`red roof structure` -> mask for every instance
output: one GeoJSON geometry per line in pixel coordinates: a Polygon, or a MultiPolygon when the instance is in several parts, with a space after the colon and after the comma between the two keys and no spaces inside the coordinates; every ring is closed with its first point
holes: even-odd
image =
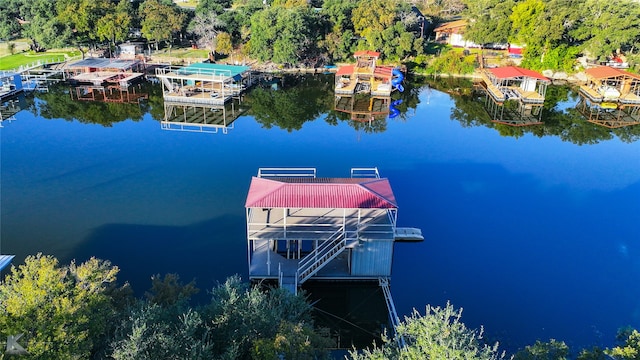
{"type": "Polygon", "coordinates": [[[378,58],[380,55],[380,53],[378,52],[373,51],[369,50],[363,50],[361,51],[357,51],[354,53],[354,57],[367,56],[378,58]]]}
{"type": "Polygon", "coordinates": [[[629,77],[637,79],[640,79],[640,76],[623,70],[614,68],[607,66],[599,66],[591,68],[585,70],[585,73],[593,78],[597,79],[601,79],[612,78],[622,76],[629,77]]]}
{"type": "Polygon", "coordinates": [[[354,65],[345,65],[339,67],[336,73],[336,75],[340,76],[345,75],[350,75],[353,73],[354,69],[354,65]]]}
{"type": "Polygon", "coordinates": [[[535,71],[518,67],[512,66],[508,66],[506,67],[491,68],[487,70],[492,73],[496,78],[501,79],[506,79],[526,77],[532,78],[550,83],[550,79],[535,71]]]}
{"type": "Polygon", "coordinates": [[[389,183],[388,179],[373,178],[283,178],[273,179],[253,177],[251,183],[246,202],[244,207],[251,208],[330,208],[361,209],[365,208],[374,209],[393,209],[397,208],[395,197],[389,183]]]}

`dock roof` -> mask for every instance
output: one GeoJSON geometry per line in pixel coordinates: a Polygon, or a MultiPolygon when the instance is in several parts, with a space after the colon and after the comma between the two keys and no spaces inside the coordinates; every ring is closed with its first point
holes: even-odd
{"type": "Polygon", "coordinates": [[[497,78],[504,79],[524,77],[528,77],[547,82],[550,82],[550,79],[535,71],[514,66],[506,66],[508,67],[489,68],[488,71],[493,74],[497,78]]]}
{"type": "Polygon", "coordinates": [[[137,60],[111,59],[109,58],[85,58],[87,59],[80,60],[69,65],[69,67],[74,68],[84,68],[111,69],[127,70],[132,68],[141,61],[137,60]]]}
{"type": "Polygon", "coordinates": [[[591,68],[585,70],[585,73],[589,76],[596,79],[602,79],[620,77],[620,76],[633,78],[640,79],[640,76],[623,70],[614,68],[607,66],[599,66],[591,68]]]}
{"type": "Polygon", "coordinates": [[[354,53],[354,57],[365,56],[376,57],[376,58],[380,56],[380,53],[375,51],[367,50],[360,50],[362,51],[357,51],[354,53]]]}
{"type": "Polygon", "coordinates": [[[196,74],[211,75],[235,77],[245,72],[251,70],[249,66],[228,65],[224,64],[204,63],[195,63],[183,67],[178,70],[178,73],[185,74],[196,74]]]}
{"type": "Polygon", "coordinates": [[[283,178],[272,179],[253,177],[245,205],[245,207],[280,208],[332,208],[361,209],[365,208],[376,209],[390,209],[397,208],[395,197],[389,183],[388,179],[382,178],[283,178]]]}

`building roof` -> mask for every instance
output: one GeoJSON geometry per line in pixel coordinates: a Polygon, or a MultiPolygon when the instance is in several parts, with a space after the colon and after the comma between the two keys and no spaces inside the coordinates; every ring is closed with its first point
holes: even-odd
{"type": "Polygon", "coordinates": [[[141,61],[135,60],[114,59],[106,58],[85,58],[87,59],[80,60],[69,65],[69,67],[74,68],[84,68],[111,69],[127,70],[132,68],[141,61]]]}
{"type": "Polygon", "coordinates": [[[348,209],[369,208],[388,209],[397,208],[395,197],[389,183],[388,179],[372,178],[281,178],[273,179],[253,177],[248,194],[245,207],[268,208],[344,208],[348,209]]]}
{"type": "Polygon", "coordinates": [[[596,79],[602,79],[618,77],[623,76],[629,77],[637,79],[640,79],[640,76],[623,70],[610,67],[606,66],[599,66],[591,68],[585,70],[585,73],[589,76],[596,79]]]}
{"type": "Polygon", "coordinates": [[[179,69],[177,73],[184,74],[192,74],[215,75],[233,77],[235,77],[245,72],[250,70],[250,66],[227,65],[223,64],[207,63],[194,63],[179,69]]]}
{"type": "Polygon", "coordinates": [[[512,66],[508,66],[506,67],[491,68],[487,70],[492,73],[495,77],[501,79],[505,79],[525,77],[534,78],[541,81],[550,82],[550,79],[535,71],[518,67],[512,66]]]}
{"type": "Polygon", "coordinates": [[[4,269],[6,267],[10,264],[14,257],[14,255],[0,255],[0,270],[4,269]]]}
{"type": "Polygon", "coordinates": [[[458,20],[444,23],[440,25],[434,29],[434,32],[456,32],[458,29],[463,28],[467,26],[467,20],[462,19],[464,20],[458,20]]]}
{"type": "Polygon", "coordinates": [[[353,73],[354,69],[354,65],[347,65],[343,66],[340,66],[336,72],[336,75],[349,75],[353,73]]]}
{"type": "Polygon", "coordinates": [[[361,51],[357,51],[354,53],[354,57],[362,56],[379,57],[381,53],[369,50],[363,50],[361,51]]]}

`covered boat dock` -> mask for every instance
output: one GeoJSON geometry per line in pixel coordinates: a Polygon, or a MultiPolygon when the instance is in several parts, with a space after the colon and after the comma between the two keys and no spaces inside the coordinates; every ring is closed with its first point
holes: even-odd
{"type": "Polygon", "coordinates": [[[492,122],[513,126],[524,126],[542,124],[541,117],[547,88],[551,81],[539,73],[531,70],[513,66],[485,69],[481,74],[481,80],[476,84],[485,94],[485,108],[492,118],[492,122]]]}
{"type": "Polygon", "coordinates": [[[120,86],[122,88],[126,88],[134,82],[143,77],[145,69],[145,64],[139,60],[129,60],[101,58],[88,58],[66,65],[64,70],[68,79],[72,82],[79,84],[88,84],[98,86],[108,84],[120,86]]]}
{"type": "Polygon", "coordinates": [[[161,79],[163,90],[163,98],[167,101],[197,104],[207,104],[222,105],[233,98],[237,97],[253,83],[250,67],[208,63],[197,63],[186,66],[161,68],[156,69],[156,76],[161,79]]]}
{"type": "Polygon", "coordinates": [[[635,74],[619,69],[606,66],[599,66],[585,70],[588,82],[580,87],[581,98],[576,108],[589,122],[610,128],[616,128],[640,124],[640,75],[635,74]]]}

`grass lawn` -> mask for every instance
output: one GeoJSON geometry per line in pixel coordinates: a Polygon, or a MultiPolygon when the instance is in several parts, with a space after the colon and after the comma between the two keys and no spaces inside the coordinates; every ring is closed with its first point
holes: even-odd
{"type": "Polygon", "coordinates": [[[23,65],[27,65],[39,61],[55,60],[63,58],[67,55],[71,57],[80,55],[80,52],[76,50],[55,50],[42,53],[25,52],[12,55],[8,55],[0,57],[0,70],[8,70],[17,68],[23,65]]]}
{"type": "Polygon", "coordinates": [[[164,49],[153,53],[153,57],[161,57],[182,58],[199,58],[206,59],[208,56],[209,50],[203,49],[181,48],[172,48],[170,55],[168,49],[164,49]]]}

